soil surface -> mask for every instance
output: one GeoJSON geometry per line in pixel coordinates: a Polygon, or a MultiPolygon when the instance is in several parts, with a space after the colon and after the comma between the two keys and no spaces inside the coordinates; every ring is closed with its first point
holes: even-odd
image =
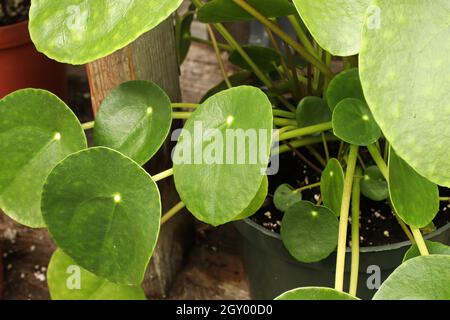
{"type": "MultiPolygon", "coordinates": [[[[320,174],[302,160],[298,153],[290,152],[280,155],[280,169],[277,175],[269,176],[269,194],[262,208],[251,218],[257,223],[274,232],[279,233],[283,216],[283,213],[276,209],[273,203],[273,195],[277,186],[284,183],[288,183],[295,188],[305,186],[320,181],[320,174]]],[[[373,201],[361,195],[360,241],[361,246],[366,247],[390,244],[408,240],[406,236],[394,216],[388,201],[373,201]]],[[[441,202],[441,210],[434,221],[435,227],[429,228],[428,232],[433,231],[437,228],[441,227],[450,221],[450,202],[441,202]]],[[[320,188],[314,189],[302,192],[302,199],[316,203],[320,202],[320,188]]],[[[323,167],[304,147],[301,151],[301,156],[305,157],[316,167],[323,169],[323,167]]],[[[441,189],[440,194],[444,196],[450,195],[449,189],[441,189]]],[[[332,155],[336,148],[333,146],[329,149],[332,155]]],[[[317,148],[317,151],[323,154],[321,148],[317,148]]],[[[363,154],[364,159],[364,150],[362,150],[363,154]]]]}
{"type": "Polygon", "coordinates": [[[28,18],[28,13],[30,5],[30,0],[0,0],[0,26],[8,25],[23,21],[28,18]]]}

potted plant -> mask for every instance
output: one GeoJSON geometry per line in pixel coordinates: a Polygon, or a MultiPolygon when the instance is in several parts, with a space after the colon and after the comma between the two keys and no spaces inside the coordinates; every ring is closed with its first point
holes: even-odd
{"type": "Polygon", "coordinates": [[[65,98],[67,94],[67,90],[66,67],[62,64],[55,62],[37,51],[30,38],[28,30],[28,12],[30,4],[30,0],[0,0],[0,72],[2,75],[2,80],[0,84],[0,98],[16,90],[28,87],[41,88],[52,91],[60,97],[65,98]]]}
{"type": "MultiPolygon", "coordinates": [[[[432,8],[425,3],[379,0],[370,9],[366,0],[325,2],[272,0],[268,1],[214,0],[205,4],[199,0],[193,0],[199,19],[208,23],[212,45],[222,66],[220,48],[230,51],[230,61],[245,70],[232,76],[223,72],[224,82],[211,89],[201,104],[173,103],[159,87],[148,81],[129,81],[114,89],[103,102],[94,122],[81,124],[62,101],[47,91],[28,89],[12,93],[0,101],[0,146],[4,152],[0,156],[0,207],[13,219],[29,227],[46,227],[59,247],[53,256],[46,274],[53,299],[145,299],[140,283],[158,237],[159,227],[185,207],[198,219],[214,226],[254,217],[238,224],[239,231],[247,238],[247,248],[258,255],[259,268],[255,268],[255,255],[247,259],[251,277],[259,277],[260,288],[251,280],[255,297],[287,299],[353,299],[370,295],[358,290],[359,270],[369,264],[379,268],[383,279],[395,268],[375,295],[379,299],[449,299],[448,245],[424,241],[424,232],[437,228],[429,237],[448,242],[448,221],[438,214],[440,202],[447,201],[450,183],[446,153],[437,147],[442,138],[449,135],[447,125],[439,119],[448,115],[447,105],[436,107],[435,101],[445,101],[446,89],[433,85],[436,81],[444,83],[447,76],[442,56],[447,42],[439,37],[424,40],[428,47],[425,58],[433,64],[436,78],[419,77],[421,86],[406,85],[413,75],[429,72],[423,61],[424,44],[405,35],[399,41],[393,31],[399,22],[407,34],[421,31],[439,35],[446,18],[438,13],[449,9],[445,1],[437,1],[432,8]],[[416,243],[403,257],[398,251],[410,244],[402,243],[377,249],[358,249],[366,219],[378,216],[396,222],[407,238],[416,243]],[[267,28],[269,36],[282,38],[286,49],[283,54],[275,40],[272,48],[239,45],[220,22],[258,19],[267,28]],[[173,156],[174,167],[155,175],[149,175],[140,167],[156,153],[169,133],[172,119],[187,119],[183,129],[172,137],[178,141],[173,156]],[[162,216],[158,182],[172,175],[182,201],[162,216]],[[299,43],[276,25],[272,18],[288,15],[298,35],[299,43]],[[350,284],[347,294],[344,285],[347,255],[347,231],[351,214],[351,251],[350,284]],[[272,275],[260,273],[262,262],[267,270],[288,275],[291,287],[271,285],[272,275]],[[359,54],[359,69],[355,58],[344,58],[344,71],[336,73],[330,69],[334,57],[359,54]],[[94,129],[94,147],[87,148],[84,130],[94,129]],[[416,63],[395,61],[399,51],[407,54],[416,63]],[[212,28],[219,32],[229,45],[218,45],[212,28]],[[277,172],[276,155],[282,155],[278,174],[268,179],[267,174],[277,172]],[[435,16],[422,25],[410,17],[424,17],[435,16]],[[425,137],[430,146],[417,147],[417,140],[425,137]],[[297,10],[312,36],[301,25],[297,10]],[[383,28],[379,28],[379,15],[383,14],[383,28]],[[266,228],[282,231],[279,237],[266,228]],[[337,267],[328,268],[334,259],[337,267]],[[286,156],[289,151],[297,157],[286,156]]],[[[68,0],[48,7],[46,1],[33,2],[30,14],[30,31],[37,48],[49,56],[62,62],[80,64],[102,57],[126,45],[163,20],[180,5],[182,1],[154,1],[110,8],[111,16],[120,15],[120,19],[111,21],[113,28],[98,31],[104,17],[93,15],[86,19],[87,12],[99,12],[107,2],[76,4],[68,0]],[[60,47],[57,41],[64,34],[66,43],[60,47]]],[[[177,28],[180,51],[190,42],[189,29],[184,25],[177,28]]]]}

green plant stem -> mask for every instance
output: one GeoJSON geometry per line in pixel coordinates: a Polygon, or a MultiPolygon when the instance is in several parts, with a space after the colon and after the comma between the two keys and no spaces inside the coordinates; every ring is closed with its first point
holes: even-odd
{"type": "Polygon", "coordinates": [[[160,224],[162,226],[168,221],[172,218],[184,208],[185,208],[185,204],[183,202],[179,202],[179,203],[169,210],[162,216],[160,224]]]}
{"type": "Polygon", "coordinates": [[[426,245],[425,241],[421,232],[418,228],[411,227],[411,230],[413,234],[420,253],[422,256],[426,256],[429,255],[429,252],[426,245]]]}
{"type": "Polygon", "coordinates": [[[330,159],[330,155],[328,147],[328,144],[326,138],[325,133],[322,132],[321,135],[323,146],[326,158],[327,164],[330,159]]]}
{"type": "MultiPolygon", "coordinates": [[[[280,141],[282,141],[290,139],[314,134],[323,132],[332,129],[332,123],[330,122],[325,122],[327,123],[323,123],[307,127],[301,128],[284,133],[280,135],[279,140],[280,141]]],[[[320,136],[319,139],[321,139],[320,136]]]]}
{"type": "Polygon", "coordinates": [[[301,193],[303,191],[312,189],[318,187],[320,187],[320,182],[319,182],[312,184],[301,187],[296,189],[295,192],[299,192],[301,193]]]}
{"type": "Polygon", "coordinates": [[[210,37],[212,41],[214,50],[218,64],[225,82],[228,88],[232,88],[233,87],[230,81],[226,71],[224,65],[218,45],[217,40],[213,31],[210,25],[207,25],[207,27],[210,37]]]}
{"type": "Polygon", "coordinates": [[[281,118],[274,117],[273,122],[275,125],[280,126],[297,126],[297,124],[296,120],[291,119],[281,118]]]}
{"type": "Polygon", "coordinates": [[[284,144],[288,146],[291,151],[302,161],[312,169],[318,173],[320,176],[322,173],[322,169],[318,167],[305,156],[297,149],[292,146],[289,142],[283,142],[284,144]]]}
{"type": "Polygon", "coordinates": [[[287,17],[297,36],[300,41],[305,48],[309,53],[317,58],[319,58],[319,56],[306,33],[304,31],[300,24],[295,15],[291,15],[287,17]]]}
{"type": "Polygon", "coordinates": [[[343,291],[344,279],[345,263],[346,245],[348,222],[350,204],[352,188],[356,165],[359,147],[351,144],[348,159],[346,173],[345,177],[343,194],[340,213],[339,232],[337,250],[336,272],[335,281],[335,289],[339,291],[343,291]]]}
{"type": "Polygon", "coordinates": [[[88,130],[94,128],[95,124],[95,121],[92,121],[84,123],[82,125],[83,130],[88,130]]]}
{"type": "MultiPolygon", "coordinates": [[[[278,35],[281,39],[287,43],[297,52],[302,56],[309,62],[315,66],[322,72],[327,76],[332,77],[333,75],[332,71],[320,60],[310,53],[302,46],[292,38],[277,25],[272,22],[245,1],[243,0],[231,0],[258,20],[265,26],[269,28],[272,32],[278,35]]],[[[195,0],[193,1],[199,1],[195,0]]]]}
{"type": "Polygon", "coordinates": [[[173,112],[172,114],[172,118],[175,119],[189,119],[192,114],[192,112],[173,112]]]}
{"type": "Polygon", "coordinates": [[[282,117],[290,119],[295,119],[296,117],[294,113],[289,111],[281,110],[277,109],[273,109],[273,115],[276,116],[282,117]]]}
{"type": "Polygon", "coordinates": [[[376,145],[372,143],[372,145],[367,146],[367,148],[373,159],[380,170],[386,181],[389,181],[389,172],[388,167],[385,162],[378,149],[376,145]]]}
{"type": "Polygon", "coordinates": [[[200,105],[201,104],[191,103],[172,103],[171,105],[173,109],[178,108],[186,108],[195,109],[199,107],[200,105]]]}
{"type": "Polygon", "coordinates": [[[322,156],[313,146],[306,146],[307,149],[320,164],[324,167],[326,167],[327,163],[325,159],[322,156]]]}
{"type": "Polygon", "coordinates": [[[450,197],[440,197],[440,201],[450,201],[450,197]]]}
{"type": "MultiPolygon", "coordinates": [[[[196,42],[213,46],[213,44],[212,42],[205,39],[203,39],[196,37],[192,36],[188,38],[195,42],[196,42]]],[[[222,50],[229,51],[229,52],[233,51],[233,48],[229,45],[224,44],[222,43],[218,43],[218,47],[222,50]]]]}
{"type": "Polygon", "coordinates": [[[164,171],[153,176],[153,180],[156,182],[160,181],[173,175],[173,168],[171,168],[169,169],[164,171]]]}
{"type": "MultiPolygon", "coordinates": [[[[303,147],[309,145],[320,143],[323,139],[320,137],[308,137],[300,139],[289,142],[289,145],[294,148],[298,148],[303,147]]],[[[271,151],[273,155],[280,154],[291,151],[290,147],[287,145],[283,145],[271,151]]],[[[331,135],[331,134],[326,136],[327,140],[330,141],[336,141],[339,139],[333,135],[331,135]]]]}
{"type": "Polygon", "coordinates": [[[352,211],[351,232],[351,265],[350,282],[350,286],[349,293],[354,296],[357,296],[357,292],[359,269],[359,259],[360,237],[359,229],[360,227],[359,221],[360,215],[360,184],[362,173],[361,167],[357,167],[355,173],[353,185],[352,196],[352,206],[351,213],[352,211]]]}

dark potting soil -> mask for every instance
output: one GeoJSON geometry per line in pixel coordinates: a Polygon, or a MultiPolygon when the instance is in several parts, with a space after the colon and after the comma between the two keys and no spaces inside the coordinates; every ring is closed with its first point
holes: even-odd
{"type": "Polygon", "coordinates": [[[0,26],[10,25],[16,23],[23,21],[27,19],[30,6],[30,0],[0,0],[0,26]]]}
{"type": "MultiPolygon", "coordinates": [[[[273,195],[277,186],[287,183],[296,188],[315,183],[320,181],[320,173],[313,169],[292,152],[288,152],[280,155],[280,168],[278,174],[269,177],[269,194],[263,206],[251,219],[267,229],[277,233],[281,232],[280,231],[283,213],[276,209],[273,203],[273,195]]],[[[361,195],[360,239],[360,245],[366,247],[390,244],[408,240],[393,214],[388,201],[373,201],[361,195]]],[[[450,202],[441,202],[441,209],[434,221],[435,227],[438,228],[443,226],[450,221],[450,202]]],[[[302,199],[318,204],[320,197],[320,188],[314,189],[302,192],[302,199]]],[[[302,155],[307,157],[316,167],[323,168],[317,160],[310,154],[302,149],[302,155]]],[[[444,196],[450,196],[450,191],[442,189],[440,194],[444,196]]],[[[335,154],[333,149],[338,149],[332,147],[330,150],[331,157],[335,154]]],[[[322,150],[316,149],[322,154],[322,150]]],[[[435,228],[430,228],[434,232],[435,228]]],[[[350,238],[350,228],[348,234],[350,238]]]]}

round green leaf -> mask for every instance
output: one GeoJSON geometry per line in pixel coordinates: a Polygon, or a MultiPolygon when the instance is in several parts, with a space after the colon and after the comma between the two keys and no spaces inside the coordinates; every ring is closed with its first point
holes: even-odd
{"type": "Polygon", "coordinates": [[[53,255],[48,266],[47,276],[48,286],[52,300],[146,300],[146,296],[142,288],[138,286],[128,286],[115,284],[97,276],[80,267],[68,256],[58,249],[53,255]]]}
{"type": "Polygon", "coordinates": [[[122,84],[118,87],[110,92],[108,96],[104,99],[96,118],[94,130],[94,143],[98,146],[105,146],[119,151],[142,165],[148,161],[158,150],[165,140],[170,130],[172,122],[172,114],[171,101],[164,91],[155,84],[147,81],[131,81],[122,84]]]}
{"type": "MultiPolygon", "coordinates": [[[[275,70],[279,66],[281,62],[281,58],[277,51],[271,48],[262,46],[254,45],[247,45],[241,47],[248,55],[255,64],[264,72],[269,73],[275,70]]],[[[229,61],[233,64],[241,68],[246,70],[253,71],[253,69],[242,57],[238,51],[235,50],[231,52],[229,57],[229,61]]]]}
{"type": "Polygon", "coordinates": [[[389,196],[389,191],[388,184],[383,175],[377,166],[371,166],[366,168],[363,179],[361,181],[361,191],[363,195],[372,200],[377,201],[381,201],[386,200],[389,196]]]}
{"type": "MultiPolygon", "coordinates": [[[[228,0],[211,0],[204,5],[198,12],[198,18],[201,22],[208,23],[234,22],[235,21],[250,21],[256,19],[232,1],[228,0]]],[[[269,18],[273,18],[295,14],[296,13],[295,6],[287,0],[247,0],[246,2],[259,11],[265,16],[269,18]]]]}
{"type": "Polygon", "coordinates": [[[344,186],[344,173],[343,169],[341,165],[337,159],[331,158],[328,163],[326,167],[322,173],[320,189],[323,202],[324,206],[330,209],[338,216],[340,215],[341,206],[344,186]]]}
{"type": "MultiPolygon", "coordinates": [[[[430,254],[449,255],[450,255],[450,247],[441,243],[425,240],[426,246],[430,254]]],[[[403,262],[404,262],[413,258],[421,256],[420,252],[416,243],[409,248],[404,257],[403,262]]]]}
{"type": "Polygon", "coordinates": [[[293,0],[295,5],[304,22],[315,39],[320,45],[323,48],[334,55],[341,56],[350,56],[358,53],[361,45],[361,34],[367,9],[368,9],[371,0],[293,0]]]}
{"type": "Polygon", "coordinates": [[[329,106],[332,111],[334,110],[338,103],[347,98],[354,98],[365,102],[365,99],[359,76],[359,72],[357,68],[347,70],[343,71],[333,78],[330,82],[327,89],[326,95],[326,99],[329,106]]]}
{"type": "Polygon", "coordinates": [[[272,106],[266,95],[258,88],[246,86],[242,86],[223,91],[211,97],[198,107],[186,123],[178,141],[173,157],[174,163],[174,175],[176,187],[181,198],[190,212],[200,220],[215,226],[229,222],[246,209],[254,198],[260,187],[267,168],[272,137],[272,106]]]}
{"type": "Polygon", "coordinates": [[[247,218],[251,216],[257,212],[262,206],[263,205],[268,193],[268,185],[269,185],[267,176],[265,176],[258,191],[256,195],[248,207],[240,214],[236,217],[235,216],[234,220],[242,220],[247,218]]]}
{"type": "Polygon", "coordinates": [[[298,125],[300,128],[314,125],[331,121],[331,114],[330,110],[328,106],[322,98],[311,96],[309,96],[302,99],[299,104],[296,111],[296,117],[298,125]]]}
{"type": "Polygon", "coordinates": [[[132,42],[144,33],[155,27],[179,7],[183,0],[130,0],[122,1],[98,0],[92,1],[70,0],[34,0],[31,6],[29,27],[31,36],[38,50],[44,53],[49,57],[58,61],[73,64],[84,64],[108,55],[132,42]]]}
{"type": "MultiPolygon", "coordinates": [[[[230,76],[229,75],[229,80],[233,87],[235,87],[254,82],[252,78],[252,72],[247,71],[243,70],[244,71],[239,71],[230,76]]],[[[229,88],[225,80],[222,80],[222,81],[213,87],[209,90],[207,92],[202,98],[200,102],[202,103],[212,96],[220,92],[229,88]]]]}
{"type": "Polygon", "coordinates": [[[192,42],[191,37],[191,27],[194,19],[195,11],[196,10],[192,10],[181,16],[179,15],[176,16],[176,28],[175,26],[176,34],[176,43],[177,47],[178,61],[179,65],[181,65],[187,56],[192,42]]]}
{"type": "Polygon", "coordinates": [[[276,188],[273,199],[275,207],[279,210],[283,212],[287,211],[290,206],[297,202],[298,202],[302,200],[302,195],[298,190],[294,189],[291,185],[287,184],[283,184],[281,185],[276,188]]]}
{"type": "Polygon", "coordinates": [[[56,96],[43,90],[27,89],[18,91],[7,96],[0,101],[0,207],[9,216],[21,224],[31,227],[45,227],[40,208],[42,187],[46,178],[55,165],[69,154],[87,148],[86,138],[78,120],[69,108],[56,96]]]}
{"type": "Polygon", "coordinates": [[[357,298],[350,295],[344,292],[338,291],[334,289],[329,288],[315,287],[305,287],[303,288],[299,288],[288,291],[279,296],[274,300],[358,300],[357,298]]]}
{"type": "Polygon", "coordinates": [[[42,212],[50,233],[59,247],[79,265],[89,271],[112,282],[128,285],[137,285],[141,283],[158,237],[161,212],[161,207],[159,191],[154,181],[138,164],[114,150],[102,147],[97,147],[73,154],[58,164],[49,176],[44,187],[42,197],[42,212]]]}
{"type": "Polygon", "coordinates": [[[370,26],[365,26],[363,43],[360,60],[360,72],[362,82],[368,103],[376,120],[384,134],[400,157],[413,167],[419,174],[440,185],[450,187],[450,167],[448,141],[450,130],[448,123],[450,116],[450,91],[448,85],[450,78],[448,67],[450,44],[450,34],[448,30],[450,10],[450,2],[446,0],[426,1],[417,1],[401,0],[397,1],[377,0],[373,3],[380,8],[382,15],[382,28],[373,30],[370,26]]]}
{"type": "Polygon", "coordinates": [[[370,110],[366,104],[360,100],[353,98],[346,98],[339,103],[334,110],[332,118],[334,134],[338,137],[346,142],[354,145],[365,146],[369,145],[377,141],[381,137],[381,132],[370,111],[370,110]]]}
{"type": "Polygon", "coordinates": [[[339,222],[335,214],[328,208],[321,206],[317,206],[307,201],[303,201],[293,204],[285,213],[282,221],[281,232],[281,237],[284,244],[287,249],[293,257],[302,262],[310,263],[319,261],[329,256],[336,248],[338,237],[339,222]]]}
{"type": "Polygon", "coordinates": [[[402,159],[391,148],[389,160],[389,191],[392,204],[397,214],[409,225],[418,228],[422,228],[427,226],[435,217],[439,210],[439,191],[438,186],[421,176],[402,159]]]}
{"type": "Polygon", "coordinates": [[[446,255],[431,255],[414,258],[405,262],[396,269],[381,286],[373,298],[375,300],[450,300],[450,256],[446,255]]]}

